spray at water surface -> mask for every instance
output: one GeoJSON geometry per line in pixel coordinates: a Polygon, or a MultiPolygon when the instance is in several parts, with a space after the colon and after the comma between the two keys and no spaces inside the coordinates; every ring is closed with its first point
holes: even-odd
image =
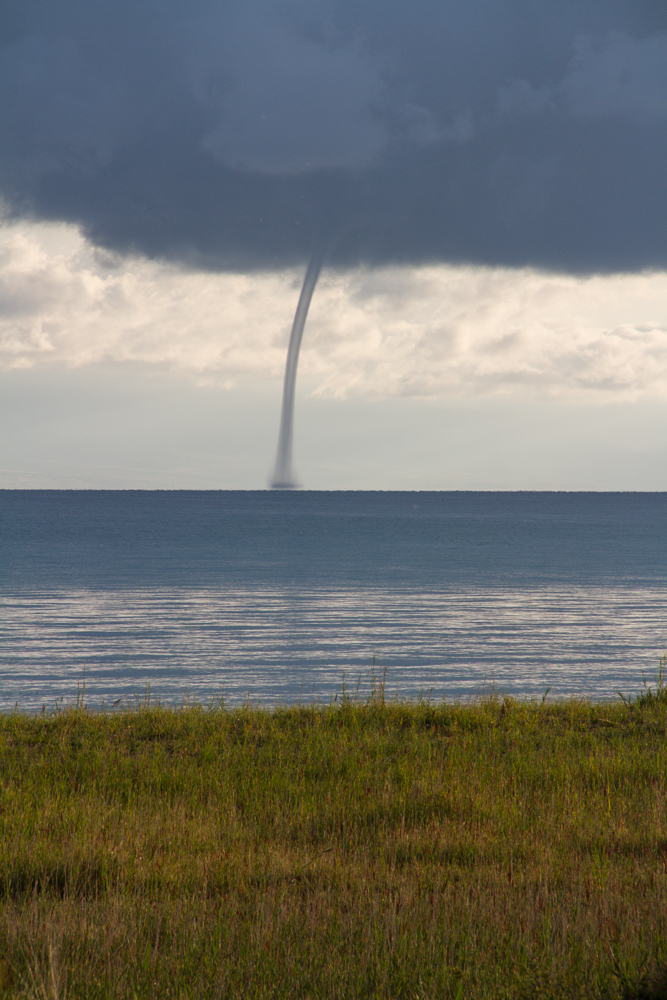
{"type": "Polygon", "coordinates": [[[304,329],[311,300],[325,258],[325,248],[319,245],[313,252],[306,272],[293,322],[289,343],[285,372],[280,426],[275,467],[271,483],[272,489],[294,489],[299,487],[295,479],[292,466],[294,404],[295,387],[299,355],[304,329]]]}

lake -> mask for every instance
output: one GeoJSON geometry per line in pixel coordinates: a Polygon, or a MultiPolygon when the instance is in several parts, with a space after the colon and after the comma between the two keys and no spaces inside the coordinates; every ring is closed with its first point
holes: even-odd
{"type": "Polygon", "coordinates": [[[366,692],[373,671],[386,678],[387,695],[460,698],[488,689],[523,697],[578,695],[608,699],[640,690],[643,671],[652,682],[667,638],[667,493],[0,490],[0,709],[32,710],[75,702],[82,689],[91,708],[149,697],[165,702],[256,699],[266,704],[337,699],[343,690],[366,692]]]}

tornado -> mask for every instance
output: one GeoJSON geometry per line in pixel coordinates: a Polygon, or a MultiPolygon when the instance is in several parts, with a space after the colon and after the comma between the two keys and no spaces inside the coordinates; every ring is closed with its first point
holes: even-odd
{"type": "Polygon", "coordinates": [[[325,248],[319,245],[313,252],[306,271],[290,335],[285,371],[280,425],[275,466],[271,484],[271,489],[297,489],[299,484],[295,481],[292,465],[294,407],[295,386],[300,349],[305,325],[312,297],[325,258],[325,248]]]}

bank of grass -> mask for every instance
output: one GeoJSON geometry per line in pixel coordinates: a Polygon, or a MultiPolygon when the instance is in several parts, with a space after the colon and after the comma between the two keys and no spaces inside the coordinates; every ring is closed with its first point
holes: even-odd
{"type": "Polygon", "coordinates": [[[655,998],[667,996],[667,745],[667,698],[662,684],[631,703],[523,702],[491,695],[469,704],[385,702],[381,686],[364,702],[347,699],[328,707],[171,709],[148,706],[97,714],[80,708],[32,717],[16,713],[0,717],[0,994],[44,998],[371,998],[655,998]]]}

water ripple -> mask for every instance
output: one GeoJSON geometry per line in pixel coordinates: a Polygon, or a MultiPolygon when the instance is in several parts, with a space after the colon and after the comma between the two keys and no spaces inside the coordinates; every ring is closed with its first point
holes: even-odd
{"type": "Polygon", "coordinates": [[[379,670],[386,668],[388,692],[415,697],[421,692],[452,698],[470,695],[485,685],[516,695],[540,696],[551,685],[553,695],[577,694],[601,698],[637,691],[644,671],[653,677],[658,657],[667,642],[667,593],[663,587],[604,586],[515,588],[461,587],[448,591],[406,592],[388,589],[200,588],[6,590],[0,594],[0,706],[29,710],[75,700],[85,681],[87,702],[92,705],[142,697],[149,686],[152,697],[167,702],[223,696],[231,704],[249,697],[270,704],[332,698],[345,685],[354,688],[360,675],[367,680],[374,656],[379,670]]]}

